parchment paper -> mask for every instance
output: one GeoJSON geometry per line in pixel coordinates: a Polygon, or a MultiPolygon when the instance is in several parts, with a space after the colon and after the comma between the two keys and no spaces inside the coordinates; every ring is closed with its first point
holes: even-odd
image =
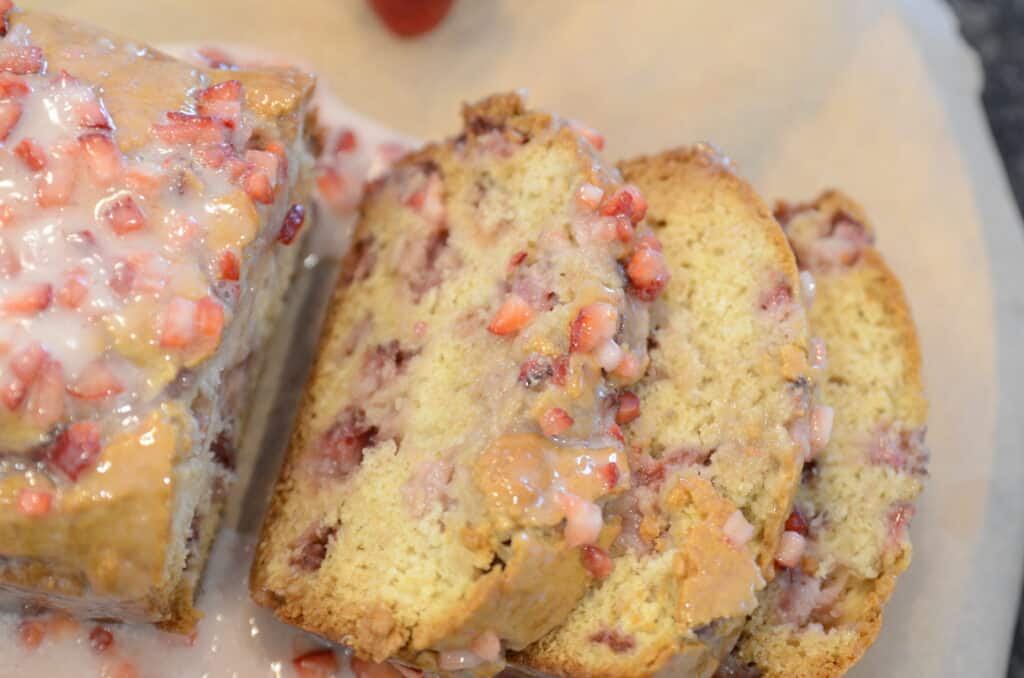
{"type": "Polygon", "coordinates": [[[712,141],[728,152],[765,196],[800,199],[828,186],[840,187],[862,201],[878,227],[881,248],[905,282],[921,332],[931,409],[932,477],[912,529],[916,555],[888,610],[883,634],[853,676],[1004,676],[1024,560],[1024,495],[1017,489],[1024,478],[1024,361],[1017,347],[1024,337],[1024,241],[1015,209],[979,104],[981,81],[977,60],[958,38],[950,11],[935,0],[825,2],[821,0],[729,1],[718,2],[459,0],[447,22],[430,36],[409,43],[391,39],[359,0],[292,0],[288,2],[150,0],[131,4],[108,0],[51,0],[24,4],[59,11],[152,42],[206,41],[264,45],[274,52],[295,54],[314,66],[351,107],[417,138],[431,138],[454,130],[459,101],[507,88],[527,87],[536,105],[585,120],[606,134],[610,159],[700,140],[712,141]]]}

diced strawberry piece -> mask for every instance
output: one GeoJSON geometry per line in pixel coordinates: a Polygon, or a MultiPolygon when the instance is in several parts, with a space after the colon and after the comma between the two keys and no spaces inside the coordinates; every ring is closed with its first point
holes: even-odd
{"type": "Polygon", "coordinates": [[[593,146],[595,150],[599,151],[603,150],[605,143],[604,136],[596,130],[585,125],[577,121],[570,121],[568,125],[571,130],[585,139],[593,146]]]}
{"type": "Polygon", "coordinates": [[[668,283],[670,275],[661,251],[646,247],[640,247],[635,250],[626,267],[626,271],[631,283],[630,291],[638,298],[645,301],[652,301],[668,283]]]}
{"type": "Polygon", "coordinates": [[[525,250],[521,250],[514,253],[510,258],[509,262],[507,266],[507,270],[511,272],[513,270],[517,267],[527,258],[528,254],[525,250]]]}
{"type": "Polygon", "coordinates": [[[145,169],[138,167],[128,169],[125,173],[124,178],[127,186],[134,193],[146,197],[153,197],[164,185],[165,177],[145,169]]]}
{"type": "Polygon", "coordinates": [[[601,213],[608,216],[625,215],[633,225],[637,224],[645,217],[647,210],[647,202],[638,189],[632,185],[625,185],[620,188],[601,205],[601,213]]]}
{"type": "Polygon", "coordinates": [[[67,386],[67,391],[76,398],[87,400],[97,400],[121,393],[124,388],[121,382],[106,364],[98,361],[90,364],[80,372],[73,383],[67,386]]]}
{"type": "Polygon", "coordinates": [[[305,220],[305,209],[303,205],[294,203],[286,214],[281,227],[276,238],[278,242],[287,245],[292,243],[303,225],[305,220]]]}
{"type": "Polygon", "coordinates": [[[33,488],[22,488],[19,493],[17,501],[17,511],[23,515],[31,517],[38,517],[46,515],[50,512],[53,498],[53,494],[50,492],[33,488]]]}
{"type": "Polygon", "coordinates": [[[223,306],[211,297],[207,296],[199,300],[196,305],[195,326],[195,331],[199,338],[216,346],[219,342],[224,325],[225,316],[223,306]]]}
{"type": "Polygon", "coordinates": [[[600,346],[606,341],[613,338],[618,329],[618,312],[615,307],[603,302],[598,302],[586,306],[581,309],[571,325],[570,330],[570,352],[579,352],[588,353],[600,346]]]}
{"type": "Polygon", "coordinates": [[[225,128],[223,124],[211,117],[203,115],[192,115],[173,111],[167,113],[167,122],[154,124],[152,128],[153,134],[164,143],[170,145],[201,144],[216,144],[225,141],[225,128]]]}
{"type": "Polygon", "coordinates": [[[332,207],[338,209],[343,209],[349,206],[352,200],[350,194],[349,185],[344,175],[335,168],[327,167],[318,168],[316,179],[317,191],[320,199],[332,207]]]}
{"type": "Polygon", "coordinates": [[[174,297],[164,309],[160,340],[161,346],[172,348],[182,348],[188,346],[194,339],[195,329],[196,303],[183,297],[174,297]]]}
{"type": "Polygon", "coordinates": [[[273,154],[277,158],[278,164],[277,172],[278,178],[278,182],[285,180],[288,175],[288,166],[287,153],[284,146],[278,142],[270,142],[265,145],[265,151],[273,154]]]}
{"type": "Polygon", "coordinates": [[[53,290],[52,285],[45,283],[38,283],[24,287],[17,291],[9,293],[0,302],[0,311],[9,315],[33,315],[46,309],[50,306],[53,296],[53,290]]]}
{"type": "Polygon", "coordinates": [[[603,579],[611,573],[614,567],[614,563],[608,553],[603,549],[597,546],[588,544],[581,547],[581,559],[584,567],[591,575],[594,579],[598,580],[603,579]]]}
{"type": "Polygon", "coordinates": [[[274,196],[274,190],[273,185],[269,177],[262,172],[249,170],[245,175],[243,179],[243,188],[247,194],[253,201],[264,204],[269,204],[273,202],[274,196]]]}
{"type": "Polygon", "coordinates": [[[117,235],[124,235],[141,229],[146,226],[146,218],[131,196],[122,196],[111,202],[105,207],[103,215],[117,235]]]}
{"type": "Polygon", "coordinates": [[[38,342],[33,342],[13,355],[10,362],[11,372],[26,384],[31,384],[36,377],[46,358],[46,352],[38,342]]]}
{"type": "Polygon", "coordinates": [[[126,259],[120,259],[114,263],[111,277],[108,282],[109,286],[114,292],[123,297],[131,293],[137,273],[137,266],[133,261],[126,259]]]}
{"type": "Polygon", "coordinates": [[[38,428],[48,429],[60,421],[64,414],[65,383],[61,364],[48,358],[42,366],[36,378],[29,391],[25,405],[25,412],[30,421],[38,428]]]}
{"type": "Polygon", "coordinates": [[[30,170],[37,171],[44,169],[46,165],[46,154],[45,150],[39,143],[32,139],[28,138],[23,138],[17,145],[14,150],[15,155],[19,157],[30,170]]]}
{"type": "Polygon", "coordinates": [[[45,63],[42,50],[38,47],[14,45],[0,46],[0,72],[7,72],[19,75],[36,74],[44,71],[45,63]]]}
{"type": "Polygon", "coordinates": [[[106,678],[140,678],[140,672],[132,663],[126,660],[116,660],[102,667],[102,675],[106,678]]]}
{"type": "Polygon", "coordinates": [[[19,255],[14,244],[0,234],[0,277],[10,278],[21,271],[21,263],[19,255]]]}
{"type": "Polygon", "coordinates": [[[788,531],[794,532],[806,537],[808,534],[808,525],[800,511],[794,508],[785,523],[785,530],[788,531]]]}
{"type": "Polygon", "coordinates": [[[100,626],[95,626],[88,635],[90,648],[98,654],[104,654],[114,643],[114,635],[107,629],[100,626]]]}
{"type": "Polygon", "coordinates": [[[640,415],[640,400],[634,393],[626,391],[621,394],[620,393],[618,407],[616,414],[616,423],[623,425],[627,424],[635,420],[640,415]]]}
{"type": "Polygon", "coordinates": [[[353,151],[357,148],[358,142],[355,132],[349,129],[342,129],[335,144],[335,153],[345,153],[353,151]]]}
{"type": "Polygon", "coordinates": [[[86,165],[97,184],[105,188],[110,186],[117,181],[123,170],[123,157],[111,138],[105,134],[97,133],[89,133],[80,136],[78,139],[86,165]]]}
{"type": "Polygon", "coordinates": [[[0,98],[9,99],[17,98],[27,95],[30,91],[26,82],[20,77],[7,73],[0,72],[0,98]]]}
{"type": "Polygon", "coordinates": [[[546,436],[553,437],[561,435],[569,430],[574,423],[573,419],[564,409],[555,407],[547,409],[537,420],[542,431],[546,436]]]}
{"type": "Polygon", "coordinates": [[[621,443],[625,443],[625,438],[623,433],[620,427],[617,423],[614,423],[609,426],[607,433],[621,443]]]}
{"type": "Polygon", "coordinates": [[[242,83],[237,80],[229,80],[211,86],[201,91],[196,95],[197,103],[197,112],[203,115],[221,119],[226,126],[233,128],[241,113],[242,93],[242,83]]]}
{"type": "Polygon", "coordinates": [[[306,653],[293,659],[292,664],[299,678],[333,678],[341,670],[335,652],[329,649],[321,649],[306,653]]]}
{"type": "Polygon", "coordinates": [[[82,472],[94,466],[101,450],[101,433],[99,425],[92,421],[82,421],[73,423],[63,431],[48,453],[47,458],[49,464],[62,472],[73,481],[77,481],[82,472]]]}
{"type": "Polygon", "coordinates": [[[81,85],[81,83],[77,78],[73,76],[65,69],[62,69],[56,76],[51,79],[51,83],[54,87],[62,90],[81,85]]]}
{"type": "Polygon", "coordinates": [[[219,277],[224,280],[238,281],[240,277],[240,264],[237,256],[233,251],[227,250],[222,252],[218,259],[218,265],[219,277]]]}
{"type": "Polygon", "coordinates": [[[0,102],[0,142],[5,141],[8,137],[10,133],[21,118],[22,108],[21,104],[16,102],[0,102]]]}
{"type": "Polygon", "coordinates": [[[88,280],[84,272],[80,269],[72,269],[66,273],[63,281],[56,293],[56,297],[58,304],[65,308],[74,309],[79,307],[87,297],[89,291],[88,280]]]}
{"type": "Polygon", "coordinates": [[[108,130],[112,129],[112,125],[109,115],[99,99],[91,91],[88,98],[76,104],[75,109],[81,127],[92,129],[99,129],[108,130]]]}
{"type": "Polygon", "coordinates": [[[371,7],[388,29],[398,36],[405,38],[411,38],[428,32],[440,24],[451,8],[453,0],[420,0],[416,2],[408,2],[404,0],[369,0],[371,7]]]}
{"type": "Polygon", "coordinates": [[[0,0],[0,37],[6,36],[9,28],[8,14],[13,7],[13,0],[0,0]]]}
{"type": "Polygon", "coordinates": [[[614,462],[610,462],[599,467],[598,471],[604,480],[606,487],[610,490],[614,489],[618,484],[620,477],[620,471],[618,465],[614,462]]]}
{"type": "Polygon", "coordinates": [[[558,356],[552,363],[552,368],[553,372],[552,377],[552,383],[558,386],[565,386],[567,382],[569,367],[569,360],[568,356],[558,356]]]}
{"type": "Polygon", "coordinates": [[[520,296],[514,293],[507,296],[495,314],[487,328],[491,333],[501,336],[513,334],[527,326],[532,320],[534,313],[528,302],[520,296]]]}
{"type": "Polygon", "coordinates": [[[0,374],[0,400],[8,410],[14,411],[18,409],[23,401],[27,393],[27,385],[12,373],[5,374],[0,374]]]}
{"type": "Polygon", "coordinates": [[[37,204],[41,207],[63,206],[69,203],[77,178],[77,155],[79,151],[78,145],[57,144],[50,149],[46,170],[39,178],[36,185],[36,196],[37,204]]]}
{"type": "MultiPolygon", "coordinates": [[[[39,647],[44,639],[46,633],[45,626],[40,620],[29,619],[21,622],[18,626],[18,636],[20,644],[27,649],[35,649],[39,647]]],[[[5,0],[0,0],[1,4],[5,0]]]]}
{"type": "Polygon", "coordinates": [[[0,228],[5,227],[13,223],[15,216],[14,210],[11,206],[7,205],[0,201],[0,228]]]}
{"type": "Polygon", "coordinates": [[[212,169],[218,169],[224,166],[227,161],[236,157],[236,153],[234,147],[230,144],[225,142],[214,144],[205,144],[198,146],[193,149],[193,156],[199,164],[212,169]]]}

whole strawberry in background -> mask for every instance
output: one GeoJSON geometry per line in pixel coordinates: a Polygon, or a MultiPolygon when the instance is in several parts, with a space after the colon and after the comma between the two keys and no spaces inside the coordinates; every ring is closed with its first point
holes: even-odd
{"type": "Polygon", "coordinates": [[[410,38],[422,35],[434,29],[448,15],[454,0],[368,0],[369,5],[391,32],[403,38],[410,38]]]}

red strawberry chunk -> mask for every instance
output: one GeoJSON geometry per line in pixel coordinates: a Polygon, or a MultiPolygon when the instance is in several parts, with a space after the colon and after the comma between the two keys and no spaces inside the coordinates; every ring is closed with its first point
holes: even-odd
{"type": "Polygon", "coordinates": [[[22,108],[20,103],[14,102],[0,102],[0,142],[5,141],[13,129],[21,118],[22,108]]]}
{"type": "Polygon", "coordinates": [[[13,243],[0,236],[0,277],[10,278],[21,271],[21,263],[19,255],[13,243]]]}
{"type": "Polygon", "coordinates": [[[126,259],[120,259],[114,263],[111,277],[108,282],[111,289],[120,296],[126,296],[131,293],[134,286],[134,281],[137,274],[137,266],[133,261],[126,259]]]}
{"type": "Polygon", "coordinates": [[[245,174],[243,181],[243,188],[247,194],[253,201],[264,204],[269,204],[273,202],[274,196],[274,188],[270,178],[261,171],[251,170],[245,174]]]}
{"type": "Polygon", "coordinates": [[[59,437],[48,453],[47,460],[50,466],[59,470],[73,481],[77,481],[83,471],[93,467],[101,451],[101,433],[99,425],[95,422],[89,421],[82,421],[71,424],[59,437]]]}
{"type": "Polygon", "coordinates": [[[27,95],[30,90],[28,86],[23,79],[15,75],[0,72],[0,98],[9,99],[17,98],[27,95]]]}
{"type": "Polygon", "coordinates": [[[123,157],[111,138],[105,134],[97,133],[89,133],[80,136],[78,140],[81,148],[86,165],[97,184],[102,187],[108,187],[117,181],[123,170],[123,157]]]}
{"type": "Polygon", "coordinates": [[[152,125],[153,134],[164,143],[168,145],[201,144],[215,144],[222,143],[225,139],[225,127],[212,117],[203,115],[192,115],[173,111],[167,113],[167,122],[152,125]]]}
{"type": "Polygon", "coordinates": [[[121,393],[124,389],[121,382],[105,363],[98,361],[90,364],[81,371],[73,383],[67,386],[67,391],[76,398],[87,400],[97,400],[121,393]]]}
{"type": "Polygon", "coordinates": [[[184,348],[193,342],[195,331],[196,303],[183,297],[174,297],[164,309],[160,340],[161,346],[172,348],[184,348]]]}
{"type": "Polygon", "coordinates": [[[602,478],[604,479],[606,487],[610,490],[614,489],[618,484],[620,477],[620,471],[618,465],[614,462],[610,462],[599,467],[598,471],[602,478]]]}
{"type": "Polygon", "coordinates": [[[28,138],[23,138],[17,145],[14,150],[15,155],[21,159],[28,169],[32,171],[40,171],[46,167],[46,154],[45,150],[39,143],[32,139],[28,138]]]}
{"type": "Polygon", "coordinates": [[[370,0],[369,4],[387,28],[400,37],[409,38],[424,34],[432,30],[445,18],[452,6],[454,0],[421,0],[417,2],[407,2],[403,0],[370,0]]]}
{"type": "Polygon", "coordinates": [[[81,127],[93,129],[111,130],[112,126],[110,118],[101,101],[96,98],[95,94],[90,92],[88,98],[75,105],[75,110],[81,127]]]}
{"type": "Polygon", "coordinates": [[[533,318],[534,313],[528,302],[517,294],[512,293],[506,296],[502,304],[498,309],[487,328],[492,334],[502,336],[516,333],[527,326],[533,318]]]}
{"type": "Polygon", "coordinates": [[[614,337],[618,328],[618,312],[616,308],[604,302],[596,302],[582,308],[570,326],[570,351],[588,353],[600,346],[606,341],[614,337]]]}
{"type": "Polygon", "coordinates": [[[584,566],[594,579],[600,580],[608,576],[612,571],[614,567],[614,563],[608,553],[604,550],[597,546],[591,545],[585,545],[581,547],[581,559],[584,566]]]}
{"type": "Polygon", "coordinates": [[[100,626],[95,626],[88,635],[90,648],[98,654],[104,654],[114,643],[114,635],[107,629],[100,626]]]}
{"type": "Polygon", "coordinates": [[[337,209],[343,209],[348,206],[350,202],[349,185],[343,174],[334,168],[328,167],[318,168],[316,179],[317,191],[319,198],[328,205],[337,209]]]}
{"type": "Polygon", "coordinates": [[[140,167],[129,168],[125,173],[125,181],[127,186],[135,193],[146,197],[150,197],[156,194],[162,187],[165,179],[165,175],[161,175],[140,167]]]}
{"type": "Polygon", "coordinates": [[[13,208],[11,206],[7,205],[0,201],[0,228],[5,227],[13,223],[15,216],[13,208]]]}
{"type": "Polygon", "coordinates": [[[196,305],[195,326],[195,332],[204,345],[214,348],[218,345],[225,321],[224,307],[209,295],[199,300],[196,305]]]}
{"type": "Polygon", "coordinates": [[[306,653],[293,659],[292,663],[298,678],[332,678],[339,672],[340,668],[337,658],[331,649],[321,649],[306,653]]]}
{"type": "Polygon", "coordinates": [[[630,392],[626,391],[619,396],[619,400],[618,409],[616,413],[616,423],[623,425],[627,424],[635,420],[640,415],[640,400],[636,395],[630,392]]]}
{"type": "Polygon", "coordinates": [[[638,189],[632,185],[626,185],[620,188],[605,201],[601,207],[601,213],[608,216],[625,215],[634,226],[643,219],[647,211],[647,202],[638,189]]]}
{"type": "Polygon", "coordinates": [[[61,364],[53,360],[46,359],[29,391],[25,405],[25,411],[28,418],[37,428],[48,429],[60,421],[64,414],[65,383],[61,364]]]}
{"type": "Polygon", "coordinates": [[[224,166],[229,159],[234,159],[236,155],[234,147],[230,144],[225,142],[214,144],[205,144],[198,146],[193,149],[193,156],[199,164],[212,169],[218,169],[224,166]]]}
{"type": "Polygon", "coordinates": [[[335,153],[343,153],[350,152],[356,149],[358,142],[356,134],[351,129],[343,129],[340,133],[337,141],[335,145],[335,153]]]}
{"type": "Polygon", "coordinates": [[[223,121],[226,126],[233,128],[241,113],[242,93],[242,83],[237,80],[229,80],[211,86],[203,90],[196,95],[197,103],[197,112],[203,115],[217,118],[223,121]]]}
{"type": "Polygon", "coordinates": [[[21,75],[41,73],[46,68],[42,50],[38,47],[14,45],[0,46],[0,72],[7,72],[21,75]]]}
{"type": "Polygon", "coordinates": [[[277,236],[277,241],[283,244],[288,245],[292,243],[303,225],[305,220],[305,209],[303,205],[294,203],[286,214],[279,232],[277,236]]]}
{"type": "Polygon", "coordinates": [[[547,436],[552,437],[561,435],[568,431],[574,423],[573,419],[564,409],[555,407],[547,410],[539,417],[538,422],[543,433],[547,436]]]}
{"type": "Polygon", "coordinates": [[[6,408],[12,411],[17,410],[23,401],[27,392],[27,385],[12,373],[5,374],[0,374],[0,400],[6,408]]]}
{"type": "Polygon", "coordinates": [[[238,281],[240,277],[240,264],[237,256],[233,251],[227,250],[222,252],[218,260],[218,265],[219,277],[224,280],[238,281]]]}
{"type": "Polygon", "coordinates": [[[29,649],[34,649],[40,646],[46,635],[46,628],[43,622],[33,619],[28,619],[21,622],[18,626],[18,635],[19,641],[24,648],[29,649]]]}
{"type": "Polygon", "coordinates": [[[798,509],[793,509],[793,510],[785,522],[785,530],[788,531],[794,532],[806,537],[808,534],[808,524],[798,509]]]}
{"type": "Polygon", "coordinates": [[[0,311],[9,315],[33,315],[46,309],[50,306],[53,296],[53,290],[52,285],[45,283],[38,283],[24,287],[17,291],[8,293],[0,302],[0,311]]]}
{"type": "Polygon", "coordinates": [[[123,235],[142,229],[146,226],[146,218],[131,196],[122,196],[109,204],[104,210],[104,216],[116,234],[123,235]]]}
{"type": "Polygon", "coordinates": [[[84,272],[80,269],[72,269],[66,273],[63,281],[56,294],[58,304],[65,308],[74,309],[79,307],[87,297],[89,291],[88,280],[84,272]]]}
{"type": "Polygon", "coordinates": [[[34,380],[43,364],[47,354],[38,342],[33,342],[13,355],[10,362],[11,372],[26,384],[31,384],[34,380]]]}
{"type": "Polygon", "coordinates": [[[5,37],[9,29],[8,14],[13,7],[13,0],[0,0],[0,37],[5,37]]]}
{"type": "Polygon", "coordinates": [[[626,267],[626,271],[631,283],[630,291],[638,298],[645,301],[652,301],[667,284],[670,278],[667,266],[661,251],[648,247],[640,247],[635,250],[626,267]]]}
{"type": "Polygon", "coordinates": [[[74,189],[77,177],[77,163],[78,145],[69,145],[59,144],[50,149],[46,170],[39,178],[36,187],[36,194],[37,204],[41,207],[63,206],[69,203],[74,189]]]}
{"type": "Polygon", "coordinates": [[[53,498],[53,494],[50,492],[33,488],[22,488],[19,493],[17,501],[17,511],[23,515],[31,517],[38,517],[46,515],[50,512],[53,498]]]}

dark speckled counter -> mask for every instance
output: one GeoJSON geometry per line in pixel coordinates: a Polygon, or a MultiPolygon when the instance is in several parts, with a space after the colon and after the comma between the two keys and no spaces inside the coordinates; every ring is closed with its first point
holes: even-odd
{"type": "MultiPolygon", "coordinates": [[[[948,0],[959,17],[963,34],[981,56],[985,71],[984,105],[1019,207],[1024,206],[1024,0],[948,0]]],[[[1007,678],[1024,678],[1024,624],[1019,616],[1007,678]]]]}

